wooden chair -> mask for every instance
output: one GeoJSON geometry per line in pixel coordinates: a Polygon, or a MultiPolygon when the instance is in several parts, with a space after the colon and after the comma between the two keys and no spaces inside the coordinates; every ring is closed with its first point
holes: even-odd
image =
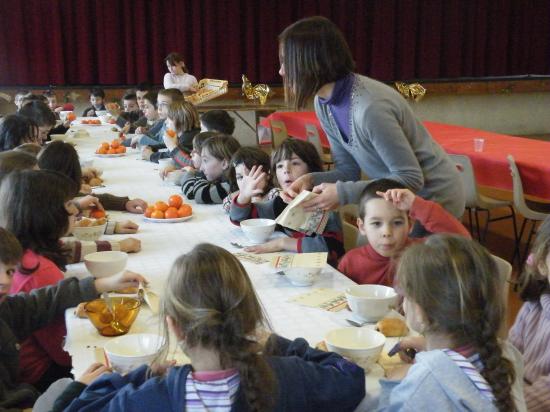
{"type": "Polygon", "coordinates": [[[322,146],[320,136],[318,130],[316,126],[312,124],[307,124],[305,125],[307,140],[314,145],[320,156],[326,168],[330,170],[334,163],[332,157],[330,153],[325,154],[322,146]]]}
{"type": "Polygon", "coordinates": [[[495,255],[491,255],[496,264],[498,271],[499,276],[503,279],[503,293],[505,312],[505,317],[501,326],[499,333],[500,338],[506,339],[508,331],[508,306],[510,289],[510,285],[512,281],[511,277],[512,273],[512,265],[507,261],[495,255]]]}

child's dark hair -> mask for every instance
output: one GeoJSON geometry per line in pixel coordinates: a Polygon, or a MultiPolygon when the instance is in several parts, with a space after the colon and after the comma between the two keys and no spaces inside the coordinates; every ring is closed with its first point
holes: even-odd
{"type": "Polygon", "coordinates": [[[207,132],[201,132],[195,135],[193,139],[193,150],[200,154],[203,145],[205,141],[209,138],[221,134],[217,132],[205,131],[207,132]]]}
{"type": "Polygon", "coordinates": [[[41,102],[45,104],[48,102],[47,97],[41,94],[37,94],[29,93],[22,98],[22,107],[32,102],[41,102]]]}
{"type": "Polygon", "coordinates": [[[224,134],[231,135],[233,134],[235,127],[235,120],[224,110],[211,110],[202,114],[200,119],[201,123],[205,126],[208,131],[216,131],[224,134]]]}
{"type": "MultiPolygon", "coordinates": [[[[56,172],[41,170],[26,170],[12,172],[2,182],[0,186],[0,225],[15,234],[24,250],[29,249],[53,261],[63,271],[67,262],[67,256],[59,241],[61,237],[65,236],[69,225],[68,220],[69,214],[65,207],[65,203],[73,199],[78,193],[78,186],[66,176],[56,172]],[[36,205],[41,205],[41,210],[37,212],[36,205]]],[[[30,273],[37,268],[23,268],[22,272],[30,273]]]]}
{"type": "Polygon", "coordinates": [[[38,157],[38,165],[41,170],[49,170],[58,172],[68,177],[77,185],[80,191],[82,172],[78,154],[74,147],[70,144],[62,141],[53,141],[41,151],[38,157]]]}
{"type": "Polygon", "coordinates": [[[285,72],[283,78],[285,94],[290,100],[291,105],[297,109],[305,107],[309,99],[325,84],[337,81],[355,70],[355,65],[348,45],[341,31],[333,22],[322,16],[315,16],[302,19],[289,26],[279,35],[280,55],[280,60],[285,72]]]}
{"type": "Polygon", "coordinates": [[[45,103],[41,101],[31,101],[23,106],[19,111],[18,114],[26,117],[33,120],[39,127],[48,126],[53,127],[56,123],[56,119],[55,115],[45,103]]]}
{"type": "MultiPolygon", "coordinates": [[[[258,147],[245,146],[236,151],[231,160],[231,165],[234,170],[238,165],[243,164],[249,170],[254,166],[261,166],[263,171],[267,174],[267,183],[264,194],[270,191],[274,187],[273,182],[273,177],[271,172],[269,155],[258,147]]],[[[232,173],[232,177],[236,178],[235,173],[232,173]]]]}
{"type": "Polygon", "coordinates": [[[547,217],[538,228],[536,237],[531,250],[531,254],[525,267],[523,272],[520,277],[520,297],[525,301],[539,301],[541,294],[550,294],[550,286],[548,278],[550,270],[546,263],[547,258],[550,253],[550,217],[547,217]]]}
{"type": "Polygon", "coordinates": [[[22,260],[23,250],[19,242],[15,236],[7,230],[0,226],[0,262],[5,265],[9,264],[14,265],[18,264],[22,260]]]}
{"type": "Polygon", "coordinates": [[[182,92],[178,89],[174,88],[170,88],[168,89],[162,89],[157,93],[157,97],[163,95],[161,96],[166,96],[171,98],[173,102],[184,99],[182,92]]]}
{"type": "Polygon", "coordinates": [[[122,99],[123,101],[128,100],[132,100],[137,101],[137,97],[134,90],[130,91],[132,92],[126,93],[124,94],[122,99]]]}
{"type": "MultiPolygon", "coordinates": [[[[163,320],[168,316],[174,321],[176,327],[185,337],[183,345],[190,348],[200,346],[218,352],[222,369],[234,367],[239,371],[240,383],[247,401],[252,411],[267,411],[272,409],[277,389],[277,383],[273,372],[265,358],[265,348],[254,338],[259,328],[269,326],[250,280],[242,264],[230,253],[222,248],[209,244],[198,244],[189,253],[179,257],[173,265],[167,282],[163,304],[163,320]]],[[[170,338],[166,330],[166,339],[170,338]]]]}
{"type": "Polygon", "coordinates": [[[372,199],[382,199],[376,192],[385,192],[392,189],[406,189],[406,186],[399,182],[389,179],[384,178],[370,181],[362,192],[360,196],[359,205],[359,216],[361,219],[365,219],[366,203],[372,199]]]}
{"type": "Polygon", "coordinates": [[[164,61],[168,63],[172,66],[178,63],[183,63],[182,70],[183,68],[184,73],[188,73],[188,69],[185,65],[183,57],[180,53],[174,52],[172,52],[167,55],[164,61]]]}
{"type": "Polygon", "coordinates": [[[398,283],[406,298],[417,304],[421,308],[426,326],[425,333],[435,333],[447,335],[452,339],[453,348],[471,344],[479,355],[484,366],[480,373],[488,382],[495,398],[495,406],[501,411],[510,411],[515,410],[511,389],[515,376],[513,365],[502,354],[502,349],[497,339],[500,328],[505,320],[504,285],[506,279],[499,273],[496,263],[490,254],[479,244],[462,236],[437,234],[430,236],[425,243],[413,245],[405,250],[400,260],[397,272],[398,283]]]}
{"type": "Polygon", "coordinates": [[[150,83],[146,82],[141,82],[137,84],[135,90],[137,91],[144,92],[148,92],[152,91],[152,88],[150,83]]]}
{"type": "Polygon", "coordinates": [[[276,177],[276,167],[278,163],[284,160],[290,160],[294,153],[303,161],[307,164],[309,173],[323,171],[323,164],[319,154],[314,146],[309,142],[303,140],[291,138],[286,138],[281,144],[272,154],[271,163],[271,174],[276,177]]]}
{"type": "Polygon", "coordinates": [[[105,93],[103,89],[101,88],[92,88],[90,91],[90,96],[99,97],[100,97],[103,99],[105,99],[105,93]]]}
{"type": "Polygon", "coordinates": [[[156,109],[157,107],[157,93],[153,91],[148,91],[143,97],[143,99],[149,101],[156,109]]]}
{"type": "Polygon", "coordinates": [[[13,150],[11,151],[0,152],[0,182],[9,174],[14,171],[21,170],[26,170],[31,169],[35,167],[37,163],[37,158],[29,154],[18,151],[13,150]]]}
{"type": "Polygon", "coordinates": [[[38,140],[38,126],[35,121],[30,118],[17,114],[7,116],[0,122],[0,151],[10,150],[22,144],[31,140],[35,141],[38,140]]]}

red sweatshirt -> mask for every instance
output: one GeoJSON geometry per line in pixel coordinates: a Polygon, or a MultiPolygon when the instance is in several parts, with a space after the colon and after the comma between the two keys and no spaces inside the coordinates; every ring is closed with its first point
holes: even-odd
{"type": "MultiPolygon", "coordinates": [[[[351,250],[343,256],[338,266],[338,270],[354,281],[359,284],[377,284],[389,286],[393,286],[393,282],[395,273],[395,259],[384,257],[379,254],[373,249],[371,245],[366,245],[351,250]]],[[[471,236],[465,227],[453,216],[437,203],[416,196],[409,214],[411,218],[417,220],[424,226],[426,230],[432,233],[450,233],[459,234],[470,238],[471,236]]],[[[425,241],[425,238],[409,238],[404,248],[413,243],[425,241]]]]}

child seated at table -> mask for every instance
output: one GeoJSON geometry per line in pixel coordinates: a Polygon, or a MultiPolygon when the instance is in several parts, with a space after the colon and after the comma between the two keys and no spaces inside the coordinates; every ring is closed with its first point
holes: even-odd
{"type": "MultiPolygon", "coordinates": [[[[257,167],[261,166],[263,171],[269,171],[265,175],[263,181],[259,186],[262,191],[251,199],[252,203],[272,200],[279,195],[281,189],[274,187],[273,178],[270,169],[270,159],[269,155],[259,148],[246,146],[248,147],[242,147],[232,156],[231,163],[232,171],[231,175],[234,179],[238,188],[240,188],[244,176],[249,174],[253,166],[257,167]]],[[[227,196],[223,201],[223,208],[229,214],[233,199],[239,194],[239,190],[227,196]]]]}
{"type": "Polygon", "coordinates": [[[104,104],[105,98],[105,92],[100,88],[92,88],[90,91],[90,103],[93,105],[84,110],[83,115],[85,117],[97,117],[96,111],[103,111],[107,109],[104,104]]]}
{"type": "MultiPolygon", "coordinates": [[[[307,252],[328,252],[329,256],[328,260],[331,265],[336,265],[337,259],[344,254],[342,231],[338,213],[330,212],[325,231],[322,235],[314,234],[308,235],[285,228],[281,229],[289,236],[275,239],[261,245],[246,247],[246,251],[254,253],[266,253],[282,251],[307,252]]],[[[273,153],[271,163],[271,170],[282,190],[286,189],[299,177],[308,173],[323,171],[323,165],[318,152],[311,143],[293,138],[287,138],[273,153]]],[[[238,224],[242,221],[251,218],[262,218],[275,219],[287,206],[280,196],[266,202],[252,203],[252,198],[263,192],[262,184],[268,171],[264,171],[261,167],[252,166],[249,173],[244,173],[239,188],[239,194],[234,198],[230,208],[230,218],[233,223],[238,224]]]]}
{"type": "MultiPolygon", "coordinates": [[[[13,172],[4,179],[0,186],[0,226],[14,234],[22,246],[24,251],[21,262],[14,275],[10,293],[28,292],[39,287],[54,284],[63,279],[69,254],[61,239],[72,231],[78,211],[72,200],[76,194],[77,186],[66,177],[56,172],[28,170],[13,172]]],[[[63,351],[63,340],[66,333],[63,318],[43,329],[35,331],[21,346],[19,380],[32,384],[41,391],[45,389],[55,380],[70,374],[71,360],[67,353],[63,351]]],[[[127,239],[119,242],[96,242],[93,246],[80,244],[83,254],[98,250],[122,250],[128,252],[139,251],[139,240],[127,239]]]]}
{"type": "Polygon", "coordinates": [[[233,155],[240,147],[239,142],[232,136],[218,134],[209,138],[203,143],[201,153],[201,173],[191,167],[185,167],[182,179],[182,192],[189,199],[194,199],[196,203],[211,204],[221,204],[224,198],[231,192],[232,188],[230,178],[230,162],[233,155]]]}
{"type": "Polygon", "coordinates": [[[66,309],[73,307],[82,302],[97,298],[98,294],[106,291],[119,290],[129,287],[135,287],[139,281],[144,281],[142,276],[129,272],[111,277],[98,279],[90,278],[79,281],[74,277],[62,280],[54,286],[50,286],[34,290],[28,294],[24,293],[13,295],[8,295],[13,279],[23,255],[23,250],[16,237],[4,228],[0,226],[0,334],[2,338],[2,355],[0,359],[0,368],[3,374],[0,380],[0,406],[2,410],[18,411],[24,408],[31,408],[39,394],[37,388],[18,379],[20,375],[20,356],[24,354],[20,349],[19,342],[33,339],[32,334],[42,330],[49,325],[63,318],[66,309]]]}
{"type": "Polygon", "coordinates": [[[175,164],[180,167],[192,166],[192,162],[190,154],[193,149],[193,137],[200,132],[200,124],[198,111],[192,104],[184,100],[180,100],[172,103],[169,107],[167,117],[165,123],[165,133],[163,137],[163,141],[168,151],[166,152],[158,152],[151,154],[150,160],[157,163],[160,158],[172,158],[175,164]]]}
{"type": "Polygon", "coordinates": [[[312,349],[302,337],[291,341],[266,331],[267,322],[249,276],[240,262],[228,251],[210,244],[199,244],[187,254],[179,257],[172,267],[165,289],[163,307],[165,335],[167,340],[173,335],[190,360],[190,364],[165,368],[160,360],[150,370],[146,364],[123,376],[117,373],[103,375],[88,386],[76,383],[59,398],[55,409],[60,410],[71,401],[70,391],[76,389],[83,392],[66,407],[65,412],[88,410],[117,410],[132,411],[173,410],[298,411],[353,411],[365,396],[365,378],[363,369],[337,354],[312,349]]]}
{"type": "Polygon", "coordinates": [[[2,119],[0,123],[0,152],[11,150],[20,145],[26,143],[39,143],[39,131],[38,126],[32,119],[18,114],[9,115],[2,119]]]}
{"type": "Polygon", "coordinates": [[[54,114],[45,103],[35,100],[26,104],[19,110],[18,114],[26,117],[34,121],[38,127],[38,143],[43,144],[47,141],[51,130],[56,126],[56,119],[54,114]]]}
{"type": "Polygon", "coordinates": [[[57,113],[63,111],[70,111],[74,110],[74,105],[69,103],[63,104],[64,105],[59,105],[57,101],[57,97],[54,91],[53,90],[49,90],[43,93],[44,95],[47,99],[47,104],[50,109],[52,112],[57,113]]]}
{"type": "Polygon", "coordinates": [[[151,155],[153,152],[165,147],[163,138],[166,130],[165,119],[167,118],[169,106],[174,102],[183,100],[183,95],[178,89],[161,89],[157,95],[157,108],[159,120],[155,125],[155,127],[150,130],[144,135],[140,135],[139,139],[139,143],[142,147],[142,159],[146,160],[150,160],[151,155]]]}
{"type": "Polygon", "coordinates": [[[135,131],[136,136],[134,136],[135,141],[134,143],[130,142],[130,146],[131,145],[135,147],[139,141],[139,134],[144,134],[151,130],[152,131],[156,124],[159,124],[158,128],[162,127],[162,122],[159,123],[159,117],[157,109],[157,93],[153,91],[147,91],[143,96],[140,103],[138,99],[138,103],[143,113],[143,115],[146,120],[146,124],[138,126],[135,131]]]}
{"type": "Polygon", "coordinates": [[[537,230],[537,235],[523,273],[520,278],[521,291],[520,296],[524,302],[509,333],[509,340],[523,355],[525,366],[524,390],[528,411],[550,411],[550,273],[550,218],[547,217],[537,230]]]}
{"type": "Polygon", "coordinates": [[[136,123],[142,118],[142,113],[138,104],[136,95],[134,91],[128,92],[123,96],[122,100],[123,112],[118,112],[120,111],[111,108],[110,113],[116,117],[116,125],[120,127],[123,133],[133,133],[137,127],[141,125],[136,123]]]}
{"type": "MultiPolygon", "coordinates": [[[[438,234],[430,236],[424,243],[415,244],[406,250],[400,260],[397,272],[397,281],[404,295],[404,310],[408,325],[423,335],[403,338],[398,345],[401,350],[413,348],[417,351],[413,364],[395,367],[387,373],[387,379],[380,380],[381,390],[378,411],[397,411],[401,410],[420,411],[526,411],[521,385],[521,357],[516,349],[508,343],[499,341],[499,331],[505,321],[504,285],[507,280],[499,272],[496,262],[484,248],[474,241],[463,236],[438,234]]],[[[404,354],[402,358],[412,363],[404,354]]]]}
{"type": "MultiPolygon", "coordinates": [[[[78,154],[74,147],[68,143],[60,141],[54,141],[44,148],[38,157],[38,165],[41,170],[53,170],[62,173],[71,179],[79,188],[78,197],[88,194],[82,191],[82,171],[78,154]]],[[[110,210],[125,211],[137,214],[143,214],[147,206],[146,202],[141,199],[130,199],[126,197],[117,196],[107,193],[93,194],[105,209],[110,210]]],[[[120,232],[118,233],[136,233],[134,232],[120,232]]]]}
{"type": "Polygon", "coordinates": [[[393,287],[395,268],[395,261],[404,250],[414,242],[425,240],[409,237],[415,219],[431,233],[454,233],[470,237],[465,227],[453,216],[437,203],[422,198],[417,196],[400,183],[389,179],[379,179],[373,181],[366,186],[360,198],[357,225],[360,232],[369,241],[366,245],[350,250],[341,260],[338,266],[338,270],[359,284],[379,284],[393,287]]]}
{"type": "Polygon", "coordinates": [[[201,131],[215,131],[224,134],[229,135],[233,135],[235,127],[235,120],[224,110],[210,110],[204,113],[203,113],[200,119],[200,123],[201,131]]]}

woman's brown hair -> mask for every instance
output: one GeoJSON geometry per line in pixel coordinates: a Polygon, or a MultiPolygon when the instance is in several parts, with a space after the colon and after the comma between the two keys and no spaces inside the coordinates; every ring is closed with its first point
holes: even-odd
{"type": "Polygon", "coordinates": [[[278,163],[284,160],[290,160],[294,154],[307,164],[309,173],[318,172],[323,171],[323,163],[318,152],[313,144],[303,140],[292,138],[286,138],[281,144],[272,154],[271,161],[271,173],[276,179],[276,168],[278,163]]]}
{"type": "Polygon", "coordinates": [[[180,53],[174,52],[172,52],[167,55],[165,59],[165,62],[170,64],[172,66],[176,65],[178,63],[183,63],[182,68],[185,74],[186,73],[190,73],[185,65],[183,57],[180,53]]]}
{"type": "Polygon", "coordinates": [[[180,100],[171,103],[169,107],[167,117],[173,121],[177,132],[185,132],[193,129],[200,128],[200,117],[198,112],[194,105],[184,100],[180,100]]]}
{"type": "Polygon", "coordinates": [[[550,217],[547,217],[539,227],[537,233],[535,240],[532,247],[530,256],[522,274],[519,279],[520,285],[520,297],[526,301],[538,301],[541,295],[550,293],[550,286],[548,278],[550,269],[546,264],[546,260],[550,252],[550,217]]]}
{"type": "Polygon", "coordinates": [[[308,100],[315,95],[323,85],[339,80],[355,70],[355,65],[348,45],[342,33],[334,23],[322,16],[315,16],[302,19],[287,27],[279,36],[279,46],[280,62],[284,69],[283,79],[286,97],[290,100],[290,104],[296,109],[300,109],[306,107],[308,100]]]}
{"type": "Polygon", "coordinates": [[[471,344],[479,355],[484,366],[481,374],[491,386],[495,400],[495,406],[501,411],[516,410],[511,395],[511,387],[516,375],[511,362],[502,356],[502,349],[497,340],[499,330],[505,319],[505,307],[503,295],[505,279],[499,273],[496,263],[488,252],[480,245],[474,241],[457,235],[432,235],[422,244],[416,244],[406,249],[400,260],[397,272],[397,281],[406,298],[417,304],[423,311],[426,328],[424,332],[440,333],[450,337],[455,347],[471,344]]]}
{"type": "Polygon", "coordinates": [[[219,247],[206,243],[198,245],[189,253],[179,257],[173,265],[166,285],[162,308],[164,320],[169,315],[184,337],[183,347],[193,347],[200,346],[218,352],[221,365],[223,369],[236,368],[239,372],[241,385],[252,411],[266,411],[271,409],[276,387],[274,374],[262,354],[264,347],[255,338],[259,328],[269,327],[251,282],[242,264],[230,253],[219,247]]]}

